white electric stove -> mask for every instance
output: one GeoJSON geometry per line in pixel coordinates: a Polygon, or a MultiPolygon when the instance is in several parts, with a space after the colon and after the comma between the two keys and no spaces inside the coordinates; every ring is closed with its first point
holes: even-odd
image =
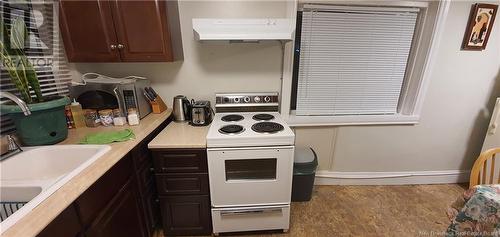
{"type": "Polygon", "coordinates": [[[285,231],[289,230],[289,218],[293,164],[294,144],[294,133],[282,119],[278,112],[278,93],[246,93],[232,94],[217,94],[215,107],[216,113],[207,135],[207,147],[212,213],[213,230],[215,234],[229,232],[281,229],[285,231]]]}

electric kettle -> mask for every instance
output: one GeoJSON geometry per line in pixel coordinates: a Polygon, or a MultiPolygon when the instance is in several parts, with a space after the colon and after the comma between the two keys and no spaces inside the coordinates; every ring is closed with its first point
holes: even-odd
{"type": "Polygon", "coordinates": [[[183,121],[189,121],[191,118],[191,104],[187,98],[187,97],[182,95],[178,95],[174,97],[173,102],[173,109],[174,121],[182,122],[183,121]]]}

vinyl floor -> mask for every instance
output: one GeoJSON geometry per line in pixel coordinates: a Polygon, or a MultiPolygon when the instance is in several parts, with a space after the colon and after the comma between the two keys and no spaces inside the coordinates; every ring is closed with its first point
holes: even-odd
{"type": "MultiPolygon", "coordinates": [[[[410,185],[388,186],[314,186],[312,201],[292,204],[291,213],[291,225],[288,233],[276,232],[261,232],[226,234],[220,236],[274,236],[278,237],[293,236],[396,236],[443,236],[449,222],[446,215],[446,208],[467,188],[465,184],[446,184],[442,185],[410,185]]],[[[158,231],[155,237],[163,237],[162,231],[158,231]]]]}

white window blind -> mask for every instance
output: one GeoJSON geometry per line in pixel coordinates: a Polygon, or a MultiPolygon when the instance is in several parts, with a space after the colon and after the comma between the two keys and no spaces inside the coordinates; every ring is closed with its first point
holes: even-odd
{"type": "MultiPolygon", "coordinates": [[[[58,8],[52,4],[30,4],[30,1],[21,1],[20,3],[15,1],[1,1],[0,10],[0,15],[5,26],[10,30],[10,25],[15,17],[22,17],[27,25],[29,43],[26,45],[25,52],[30,61],[35,62],[40,59],[39,64],[33,64],[39,80],[43,96],[60,95],[68,95],[71,81],[71,77],[66,58],[58,33],[57,24],[54,24],[54,15],[58,13],[53,11],[58,8]],[[44,59],[53,60],[54,64],[48,65],[44,59]],[[53,49],[51,51],[48,44],[52,44],[53,49]],[[41,13],[41,17],[33,12],[41,13]]],[[[0,68],[0,90],[11,92],[20,96],[14,84],[12,83],[8,73],[2,65],[0,68]]],[[[2,114],[0,123],[1,125],[0,133],[3,134],[14,131],[14,127],[12,122],[7,115],[2,114]]],[[[0,103],[9,102],[3,97],[0,103]]],[[[32,98],[35,92],[31,91],[32,98]]]]}
{"type": "Polygon", "coordinates": [[[305,5],[302,15],[299,68],[298,73],[296,115],[359,115],[392,114],[397,113],[398,102],[404,78],[418,14],[418,8],[357,7],[315,5],[305,5]]]}

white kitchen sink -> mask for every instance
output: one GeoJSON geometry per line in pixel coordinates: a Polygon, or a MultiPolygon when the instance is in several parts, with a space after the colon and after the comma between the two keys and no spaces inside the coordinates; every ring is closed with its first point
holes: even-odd
{"type": "MultiPolygon", "coordinates": [[[[24,147],[22,152],[6,159],[0,162],[0,202],[4,205],[12,205],[12,203],[20,203],[18,210],[14,205],[14,213],[9,215],[5,220],[6,210],[0,210],[3,220],[0,224],[0,234],[6,230],[67,182],[100,157],[110,150],[110,146],[104,145],[53,145],[51,146],[29,147],[24,147]]],[[[11,212],[11,206],[8,206],[8,212],[11,212]]]]}
{"type": "Polygon", "coordinates": [[[1,188],[0,186],[0,200],[3,202],[28,202],[32,200],[32,199],[42,192],[42,188],[38,186],[33,186],[21,187],[11,186],[13,187],[5,186],[7,187],[2,186],[1,188]]]}

